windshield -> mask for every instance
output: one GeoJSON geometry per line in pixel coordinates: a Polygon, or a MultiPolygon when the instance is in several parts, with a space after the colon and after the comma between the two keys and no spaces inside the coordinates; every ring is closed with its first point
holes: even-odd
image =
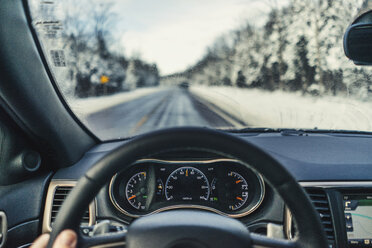
{"type": "Polygon", "coordinates": [[[283,0],[189,0],[185,1],[163,0],[81,1],[29,0],[32,22],[53,76],[68,105],[80,120],[96,135],[103,140],[123,138],[158,129],[179,126],[202,126],[223,129],[236,129],[248,127],[318,129],[372,131],[371,70],[367,67],[357,67],[345,57],[342,44],[344,32],[350,22],[370,4],[364,0],[283,0]]]}

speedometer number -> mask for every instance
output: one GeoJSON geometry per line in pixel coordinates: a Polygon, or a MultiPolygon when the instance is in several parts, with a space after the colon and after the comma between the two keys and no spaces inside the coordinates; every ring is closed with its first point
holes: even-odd
{"type": "Polygon", "coordinates": [[[209,199],[210,191],[209,183],[205,175],[200,170],[193,167],[181,167],[172,172],[169,176],[166,182],[165,191],[165,195],[167,200],[178,201],[192,201],[207,200],[209,199]]]}

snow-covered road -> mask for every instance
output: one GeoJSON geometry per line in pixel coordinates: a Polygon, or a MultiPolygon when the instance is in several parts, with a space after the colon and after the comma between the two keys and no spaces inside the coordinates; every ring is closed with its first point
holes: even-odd
{"type": "Polygon", "coordinates": [[[111,96],[75,100],[73,109],[87,126],[102,139],[114,139],[126,137],[162,128],[180,126],[205,126],[217,128],[232,128],[255,127],[278,128],[331,129],[372,131],[372,102],[365,102],[350,98],[325,96],[321,97],[303,96],[299,93],[291,93],[278,91],[270,92],[254,89],[241,89],[230,87],[211,87],[193,86],[189,90],[176,87],[164,87],[143,89],[111,96]]]}
{"type": "Polygon", "coordinates": [[[228,118],[224,118],[211,109],[205,104],[190,94],[188,90],[177,87],[170,88],[163,88],[160,90],[134,99],[130,101],[126,101],[95,112],[90,113],[86,116],[84,121],[93,132],[97,134],[100,138],[107,139],[116,139],[122,137],[126,137],[145,132],[167,127],[188,126],[230,127],[235,124],[229,122],[228,118]]]}

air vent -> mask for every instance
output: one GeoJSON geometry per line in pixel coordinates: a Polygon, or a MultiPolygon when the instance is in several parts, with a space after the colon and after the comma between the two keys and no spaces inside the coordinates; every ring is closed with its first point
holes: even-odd
{"type": "Polygon", "coordinates": [[[327,196],[324,190],[320,188],[305,188],[316,209],[319,213],[322,224],[323,224],[330,247],[334,247],[335,239],[334,230],[331,213],[327,196]]]}
{"type": "MultiPolygon", "coordinates": [[[[57,186],[55,190],[53,200],[51,214],[50,222],[52,225],[55,220],[58,212],[64,201],[69,193],[73,188],[72,186],[57,186]]],[[[84,215],[82,219],[82,224],[84,225],[88,225],[90,220],[89,215],[89,210],[87,210],[84,215]]]]}

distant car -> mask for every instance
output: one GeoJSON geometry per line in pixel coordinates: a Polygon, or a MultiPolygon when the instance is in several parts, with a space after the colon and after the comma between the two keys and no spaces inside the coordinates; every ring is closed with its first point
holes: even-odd
{"type": "Polygon", "coordinates": [[[178,86],[183,89],[187,89],[185,90],[189,89],[189,83],[185,81],[183,82],[181,82],[178,86]]]}

